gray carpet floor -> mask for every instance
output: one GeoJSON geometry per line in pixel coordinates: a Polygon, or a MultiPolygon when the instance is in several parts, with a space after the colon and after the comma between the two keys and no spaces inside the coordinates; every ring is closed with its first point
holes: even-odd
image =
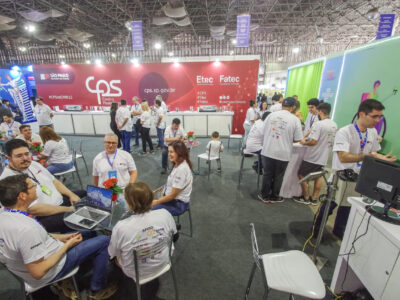
{"type": "MultiPolygon", "coordinates": [[[[305,241],[310,233],[313,217],[313,213],[309,207],[290,200],[277,204],[264,204],[257,199],[257,175],[251,168],[253,158],[245,158],[242,184],[238,186],[239,167],[241,158],[237,143],[231,141],[231,148],[227,150],[227,141],[223,140],[225,151],[222,155],[222,173],[218,175],[216,163],[212,164],[211,175],[207,178],[208,168],[204,161],[201,162],[200,175],[194,176],[193,190],[191,198],[191,207],[194,230],[192,238],[182,234],[176,245],[173,261],[178,281],[180,299],[189,300],[198,300],[243,299],[252,264],[252,254],[249,223],[255,223],[260,253],[268,253],[296,249],[301,250],[305,241]]],[[[145,182],[154,188],[166,183],[167,175],[160,175],[161,151],[143,156],[139,154],[140,148],[135,147],[132,153],[139,173],[138,180],[145,182]]],[[[330,284],[339,249],[337,241],[327,234],[320,248],[320,253],[328,259],[326,266],[320,271],[326,284],[330,284]]],[[[83,149],[88,165],[90,173],[94,156],[104,148],[101,137],[65,137],[73,147],[77,148],[81,138],[83,139],[83,149]]],[[[161,277],[158,296],[165,299],[174,299],[174,291],[170,272],[161,277]]],[[[263,294],[263,285],[261,273],[257,270],[251,289],[249,299],[261,299],[263,294]]],[[[191,150],[191,158],[197,171],[197,155],[204,152],[208,139],[199,139],[201,145],[191,150]]],[[[120,290],[110,299],[135,299],[121,283],[120,290]]],[[[91,175],[86,175],[83,162],[78,161],[79,170],[84,184],[91,184],[91,175]]],[[[287,299],[288,295],[275,291],[271,291],[268,299],[287,299]]],[[[189,226],[187,213],[181,217],[182,232],[188,232],[189,226]]],[[[79,188],[79,184],[68,179],[66,183],[71,189],[79,188]]],[[[334,299],[327,290],[326,299],[334,299]]],[[[307,252],[313,251],[308,247],[307,252]]]]}

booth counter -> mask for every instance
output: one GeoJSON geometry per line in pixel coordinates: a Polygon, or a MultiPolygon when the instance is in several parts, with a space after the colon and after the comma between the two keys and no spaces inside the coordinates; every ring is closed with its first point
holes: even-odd
{"type": "MultiPolygon", "coordinates": [[[[111,132],[110,125],[110,116],[108,112],[91,112],[87,111],[79,112],[74,112],[65,111],[61,112],[55,112],[54,115],[53,120],[55,131],[60,134],[85,135],[102,135],[111,132]]],[[[166,116],[166,126],[170,125],[172,123],[172,119],[177,118],[181,120],[181,124],[187,133],[189,131],[194,131],[196,136],[201,137],[211,136],[212,132],[217,131],[219,132],[220,136],[227,136],[230,134],[228,128],[232,128],[232,120],[234,113],[232,112],[197,112],[186,111],[182,112],[168,112],[166,116]]],[[[151,129],[151,135],[156,135],[155,122],[153,119],[153,125],[151,129]]]]}

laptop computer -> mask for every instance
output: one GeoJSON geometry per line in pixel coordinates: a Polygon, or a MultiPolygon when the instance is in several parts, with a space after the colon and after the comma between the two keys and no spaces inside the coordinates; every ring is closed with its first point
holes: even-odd
{"type": "Polygon", "coordinates": [[[92,229],[110,215],[112,203],[112,191],[102,188],[94,186],[88,185],[87,188],[87,194],[85,206],[79,208],[77,211],[65,218],[64,222],[65,221],[74,225],[82,227],[88,229],[92,229]]]}

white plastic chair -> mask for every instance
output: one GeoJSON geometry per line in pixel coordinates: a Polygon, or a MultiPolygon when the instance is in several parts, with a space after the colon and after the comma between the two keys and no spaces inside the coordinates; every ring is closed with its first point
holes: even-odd
{"type": "Polygon", "coordinates": [[[228,139],[228,149],[229,151],[230,144],[230,140],[232,139],[239,140],[239,149],[243,148],[242,147],[242,145],[243,135],[239,134],[232,134],[231,131],[231,127],[229,123],[228,125],[228,130],[229,134],[228,139]]]}
{"type": "Polygon", "coordinates": [[[53,175],[57,178],[60,178],[68,174],[71,174],[74,181],[74,173],[76,173],[80,184],[81,188],[83,188],[82,182],[78,171],[77,169],[76,162],[76,152],[73,148],[72,151],[72,155],[73,167],[70,169],[62,172],[56,173],[53,175]]]}
{"type": "MultiPolygon", "coordinates": [[[[82,150],[82,139],[80,139],[79,144],[79,152],[77,151],[75,151],[75,157],[77,162],[78,159],[82,159],[84,163],[87,173],[88,176],[89,174],[89,172],[87,164],[85,159],[84,152],[82,150]]],[[[71,146],[72,148],[72,145],[71,146]]]]}
{"type": "Polygon", "coordinates": [[[289,293],[289,299],[294,299],[292,295],[297,295],[311,299],[324,299],[326,291],[323,281],[316,267],[308,256],[303,252],[296,250],[260,255],[255,231],[254,224],[250,223],[253,258],[254,260],[245,294],[245,299],[247,300],[256,267],[261,271],[265,288],[263,299],[267,299],[268,294],[270,289],[277,290],[283,292],[289,293]]]}
{"type": "Polygon", "coordinates": [[[208,163],[208,181],[209,179],[209,178],[211,170],[211,161],[214,160],[220,160],[220,156],[221,152],[220,151],[222,146],[222,142],[220,142],[220,148],[219,146],[218,156],[211,156],[211,145],[210,147],[206,153],[201,153],[203,154],[198,155],[198,172],[200,175],[200,160],[203,159],[207,161],[208,163]]]}
{"type": "Polygon", "coordinates": [[[37,287],[33,287],[28,284],[25,281],[24,285],[26,296],[30,297],[28,298],[32,300],[33,300],[32,293],[39,290],[40,289],[53,284],[60,281],[64,280],[71,277],[72,278],[74,287],[77,297],[78,300],[80,299],[79,291],[77,283],[75,276],[79,269],[79,266],[63,277],[57,280],[41,286],[37,287]]]}
{"type": "Polygon", "coordinates": [[[136,281],[137,299],[141,300],[141,291],[140,286],[149,282],[159,277],[171,269],[171,273],[175,290],[175,299],[178,300],[179,298],[178,292],[177,283],[171,259],[172,255],[173,233],[174,232],[170,232],[167,238],[149,247],[138,249],[133,250],[136,281]],[[168,248],[169,256],[168,254],[169,259],[168,263],[159,271],[147,277],[141,278],[139,274],[139,269],[138,262],[151,257],[158,253],[162,252],[166,248],[168,248]]]}

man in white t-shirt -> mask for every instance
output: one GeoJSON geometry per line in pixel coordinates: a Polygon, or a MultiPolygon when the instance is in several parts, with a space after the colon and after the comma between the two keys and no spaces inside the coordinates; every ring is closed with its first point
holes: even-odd
{"type": "MultiPolygon", "coordinates": [[[[313,172],[321,171],[328,161],[329,155],[332,149],[335,136],[337,129],[337,124],[329,118],[331,107],[330,103],[322,103],[318,105],[317,109],[319,121],[313,123],[310,133],[307,138],[303,138],[300,143],[305,146],[308,146],[301,164],[298,171],[298,177],[301,179],[313,172]]],[[[299,203],[317,205],[319,195],[324,178],[320,177],[314,180],[314,188],[312,196],[309,196],[308,187],[308,183],[306,182],[301,183],[302,191],[302,197],[294,200],[299,203]]]]}
{"type": "Polygon", "coordinates": [[[158,144],[157,148],[159,149],[163,149],[164,145],[164,135],[166,124],[165,120],[166,118],[166,112],[162,106],[161,105],[161,101],[157,99],[156,101],[155,99],[155,109],[156,117],[155,119],[156,123],[156,127],[158,139],[158,144]]]}
{"type": "Polygon", "coordinates": [[[112,133],[110,133],[105,135],[104,142],[105,151],[98,154],[93,161],[93,183],[95,186],[104,187],[103,182],[111,178],[115,178],[118,180],[117,185],[124,188],[130,183],[136,182],[138,174],[135,163],[130,153],[120,149],[117,149],[118,141],[118,136],[112,133]]]}
{"type": "Polygon", "coordinates": [[[161,95],[157,95],[155,99],[156,100],[160,100],[161,102],[161,106],[165,112],[165,114],[168,110],[166,103],[164,102],[162,97],[161,95]]]}
{"type": "Polygon", "coordinates": [[[292,153],[293,143],[298,142],[303,138],[300,120],[293,114],[296,108],[296,102],[293,98],[289,97],[282,102],[282,110],[270,114],[265,121],[263,147],[261,154],[263,169],[263,179],[261,192],[257,197],[265,203],[272,203],[283,202],[283,200],[279,195],[284,175],[286,169],[292,153]]]}
{"type": "Polygon", "coordinates": [[[130,153],[130,140],[132,128],[131,113],[128,107],[125,99],[121,99],[121,105],[118,109],[116,113],[116,121],[118,130],[121,132],[123,149],[124,150],[129,153],[130,153]]]}
{"type": "Polygon", "coordinates": [[[8,113],[3,116],[4,123],[3,121],[0,125],[0,131],[2,132],[3,136],[7,136],[9,138],[15,138],[20,132],[19,133],[19,128],[21,125],[20,123],[14,120],[13,115],[8,113]]]}
{"type": "Polygon", "coordinates": [[[38,121],[39,127],[47,126],[52,128],[54,129],[53,123],[52,119],[54,115],[53,112],[49,106],[43,103],[43,98],[39,96],[36,100],[36,105],[34,109],[35,114],[38,121]]]}
{"type": "Polygon", "coordinates": [[[29,147],[32,147],[32,144],[35,143],[39,143],[43,146],[43,142],[41,138],[38,134],[32,133],[32,130],[29,124],[24,124],[19,127],[19,128],[20,133],[22,133],[15,138],[23,140],[28,143],[29,147]]]}
{"type": "Polygon", "coordinates": [[[283,95],[279,94],[275,94],[272,98],[273,105],[269,108],[270,112],[274,112],[282,110],[282,104],[284,97],[283,99],[283,95]]]}
{"type": "Polygon", "coordinates": [[[136,96],[135,96],[131,99],[133,100],[133,104],[131,108],[131,112],[132,120],[131,118],[132,124],[132,135],[133,135],[135,139],[135,143],[134,146],[139,146],[140,127],[137,123],[141,114],[142,114],[141,104],[139,102],[139,98],[136,96]]]}
{"type": "Polygon", "coordinates": [[[318,113],[317,108],[320,103],[320,101],[316,98],[311,98],[307,103],[309,112],[306,118],[304,128],[303,134],[306,135],[309,131],[313,124],[318,121],[318,113]]]}
{"type": "MultiPolygon", "coordinates": [[[[90,284],[90,297],[98,296],[106,291],[102,289],[106,286],[108,272],[108,265],[109,257],[107,251],[110,239],[106,236],[96,236],[88,233],[82,234],[77,232],[68,234],[49,234],[42,225],[29,212],[29,208],[37,197],[36,183],[26,174],[19,174],[0,180],[0,201],[4,208],[0,220],[0,259],[10,271],[34,288],[46,285],[65,276],[82,263],[93,260],[93,271],[90,284]]],[[[116,286],[106,292],[116,292],[116,286]]]]}
{"type": "Polygon", "coordinates": [[[245,133],[243,139],[243,144],[242,142],[244,149],[246,146],[247,138],[251,128],[254,124],[257,119],[258,119],[257,106],[256,102],[254,100],[250,100],[249,103],[249,107],[246,113],[245,122],[244,120],[243,126],[245,133]]]}
{"type": "Polygon", "coordinates": [[[47,231],[52,232],[67,232],[71,230],[64,224],[63,217],[65,212],[74,210],[71,204],[80,201],[80,197],[85,197],[85,191],[76,191],[72,192],[59,181],[46,169],[38,163],[31,160],[31,155],[29,151],[28,144],[24,141],[20,139],[14,139],[7,142],[5,147],[9,164],[3,171],[0,177],[0,180],[13,175],[26,174],[38,185],[36,186],[38,198],[29,208],[29,212],[33,215],[38,216],[38,218],[47,231]]]}
{"type": "Polygon", "coordinates": [[[180,140],[183,141],[187,138],[186,135],[187,135],[185,131],[180,125],[181,121],[177,118],[172,119],[172,124],[165,129],[164,140],[164,146],[162,152],[162,169],[161,174],[166,174],[166,172],[168,164],[168,146],[171,142],[180,140]]]}

